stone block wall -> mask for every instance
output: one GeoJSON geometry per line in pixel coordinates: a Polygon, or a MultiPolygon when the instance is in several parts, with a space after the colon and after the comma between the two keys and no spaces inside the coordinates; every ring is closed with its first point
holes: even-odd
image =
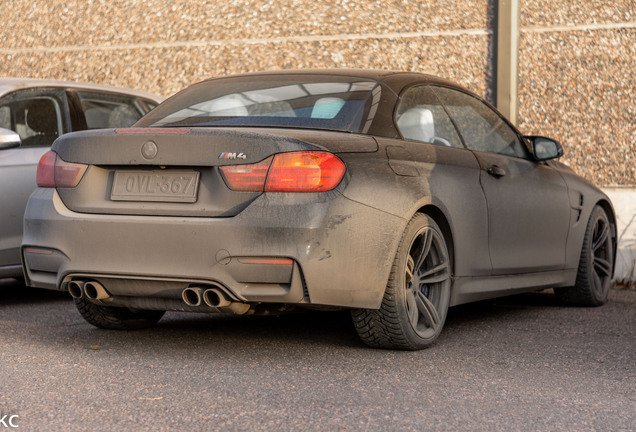
{"type": "Polygon", "coordinates": [[[636,105],[633,100],[636,89],[636,2],[632,0],[521,0],[521,14],[519,116],[521,129],[525,132],[554,136],[562,141],[566,150],[565,160],[580,174],[600,185],[636,185],[636,105]]]}
{"type": "MultiPolygon", "coordinates": [[[[336,67],[376,68],[421,71],[453,80],[492,100],[494,84],[493,69],[496,0],[438,0],[433,2],[410,0],[199,0],[7,0],[0,32],[0,75],[83,81],[129,87],[169,95],[201,79],[227,74],[259,70],[336,67]]],[[[561,140],[567,151],[563,160],[584,176],[600,185],[636,185],[636,108],[631,98],[636,92],[635,66],[636,50],[636,7],[633,0],[521,0],[519,123],[523,132],[548,135],[561,140]]]]}

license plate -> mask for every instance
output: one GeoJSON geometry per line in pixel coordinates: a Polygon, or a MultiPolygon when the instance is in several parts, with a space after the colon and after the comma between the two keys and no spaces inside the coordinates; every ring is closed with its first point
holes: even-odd
{"type": "Polygon", "coordinates": [[[115,172],[111,196],[111,200],[118,201],[176,202],[182,202],[191,203],[196,202],[200,173],[196,171],[129,171],[119,170],[115,172]]]}

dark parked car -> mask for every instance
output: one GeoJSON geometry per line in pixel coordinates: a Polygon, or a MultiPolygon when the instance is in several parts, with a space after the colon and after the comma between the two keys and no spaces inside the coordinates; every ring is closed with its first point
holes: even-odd
{"type": "Polygon", "coordinates": [[[0,78],[0,278],[21,276],[20,251],[22,236],[24,210],[29,196],[36,187],[36,168],[41,156],[47,152],[55,139],[65,133],[79,130],[130,126],[161,101],[162,97],[127,89],[70,82],[15,78],[0,78]]]}
{"type": "Polygon", "coordinates": [[[38,165],[38,188],[31,197],[25,216],[25,233],[22,251],[29,286],[69,291],[84,319],[101,328],[137,328],[154,324],[166,310],[246,314],[285,311],[296,307],[349,309],[363,342],[376,347],[419,349],[431,344],[440,334],[450,305],[551,287],[564,303],[592,306],[605,303],[613,270],[615,247],[615,217],[608,196],[555,160],[563,154],[559,143],[544,137],[524,137],[487,102],[451,82],[418,73],[347,70],[260,73],[213,79],[191,86],[160,105],[131,128],[74,133],[60,137],[38,165]]]}

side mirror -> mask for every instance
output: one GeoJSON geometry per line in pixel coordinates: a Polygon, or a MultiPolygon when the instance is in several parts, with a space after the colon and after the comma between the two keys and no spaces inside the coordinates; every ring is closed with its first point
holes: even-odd
{"type": "Polygon", "coordinates": [[[534,159],[538,161],[545,161],[561,157],[564,154],[563,149],[559,142],[549,138],[541,136],[526,136],[525,138],[530,141],[534,159]]]}
{"type": "Polygon", "coordinates": [[[21,142],[20,136],[15,132],[11,130],[0,128],[0,150],[5,149],[15,148],[20,146],[21,142]]]}

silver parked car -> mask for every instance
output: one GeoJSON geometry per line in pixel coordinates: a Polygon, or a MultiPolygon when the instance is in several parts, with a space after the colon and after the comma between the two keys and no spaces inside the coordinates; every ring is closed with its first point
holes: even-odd
{"type": "Polygon", "coordinates": [[[68,132],[91,129],[129,127],[158,104],[163,97],[129,89],[71,82],[16,78],[0,78],[0,278],[21,276],[20,249],[22,238],[23,215],[29,195],[36,187],[36,169],[41,156],[47,152],[55,139],[68,132]]]}

